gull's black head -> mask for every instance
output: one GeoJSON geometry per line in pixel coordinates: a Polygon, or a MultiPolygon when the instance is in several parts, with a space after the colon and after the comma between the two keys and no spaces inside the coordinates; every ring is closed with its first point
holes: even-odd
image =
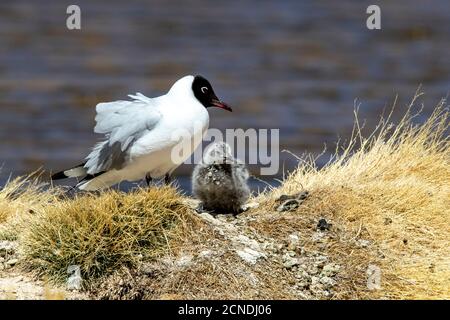
{"type": "Polygon", "coordinates": [[[216,107],[224,109],[229,111],[233,110],[225,103],[220,101],[217,97],[211,85],[208,80],[198,74],[194,79],[192,83],[192,88],[194,95],[197,99],[205,108],[212,107],[216,107]]]}

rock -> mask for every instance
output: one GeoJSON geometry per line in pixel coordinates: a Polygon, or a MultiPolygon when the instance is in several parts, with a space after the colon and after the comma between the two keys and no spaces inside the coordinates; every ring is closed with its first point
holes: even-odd
{"type": "Polygon", "coordinates": [[[356,241],[356,245],[359,247],[364,248],[368,247],[370,245],[370,241],[369,240],[365,240],[361,239],[356,241]]]}
{"type": "Polygon", "coordinates": [[[254,209],[259,207],[259,203],[255,202],[251,202],[251,203],[244,204],[241,208],[243,212],[247,211],[251,209],[254,209]]]}
{"type": "Polygon", "coordinates": [[[288,249],[294,251],[298,247],[300,240],[299,236],[296,234],[292,234],[290,235],[289,236],[289,240],[288,249]]]}
{"type": "Polygon", "coordinates": [[[185,268],[189,267],[193,265],[193,256],[191,255],[183,255],[185,256],[181,256],[175,263],[176,266],[181,268],[185,268]]]}
{"type": "Polygon", "coordinates": [[[384,220],[384,224],[387,225],[391,224],[393,222],[391,218],[386,217],[384,220]]]}
{"type": "Polygon", "coordinates": [[[260,249],[260,245],[256,240],[252,239],[244,235],[237,235],[239,236],[232,237],[232,241],[235,242],[239,243],[247,247],[249,247],[255,250],[259,251],[260,249]]]}
{"type": "Polygon", "coordinates": [[[279,212],[291,211],[297,209],[299,206],[299,201],[295,199],[291,199],[286,201],[277,208],[276,210],[279,212]]]}
{"type": "Polygon", "coordinates": [[[340,266],[336,264],[332,263],[329,263],[324,266],[322,270],[321,275],[325,277],[332,277],[336,275],[340,270],[340,266]]]}
{"type": "Polygon", "coordinates": [[[18,263],[18,259],[17,259],[13,258],[15,259],[11,259],[7,261],[6,260],[6,265],[10,267],[14,266],[18,263]]]}
{"type": "Polygon", "coordinates": [[[319,267],[324,267],[328,260],[328,257],[323,255],[318,255],[314,257],[314,264],[319,267]]]}
{"type": "Polygon", "coordinates": [[[324,241],[325,240],[324,238],[325,234],[323,232],[319,231],[318,231],[314,233],[311,238],[312,238],[313,241],[319,243],[324,241]]]}
{"type": "Polygon", "coordinates": [[[292,234],[289,235],[289,240],[292,244],[293,243],[297,244],[299,242],[299,238],[298,234],[294,233],[292,234]]]}
{"type": "Polygon", "coordinates": [[[381,288],[381,268],[376,265],[369,264],[366,271],[367,279],[367,288],[370,290],[380,290],[381,288]]]}
{"type": "Polygon", "coordinates": [[[67,272],[70,275],[67,280],[67,289],[70,290],[81,290],[82,284],[81,272],[80,267],[79,265],[72,265],[68,267],[67,272]]]}
{"type": "Polygon", "coordinates": [[[214,217],[219,220],[223,222],[230,222],[237,219],[236,218],[234,215],[230,214],[216,214],[214,217]]]}
{"type": "Polygon", "coordinates": [[[14,254],[15,250],[16,250],[17,244],[14,242],[4,240],[6,241],[0,241],[0,257],[5,257],[5,256],[14,254]]]}
{"type": "Polygon", "coordinates": [[[199,213],[199,216],[206,221],[212,224],[213,225],[221,225],[222,223],[222,222],[214,218],[214,216],[206,212],[203,212],[199,213]]]}
{"type": "Polygon", "coordinates": [[[283,264],[283,265],[286,269],[290,269],[300,264],[300,260],[297,258],[290,257],[288,258],[287,258],[283,264]]]}
{"type": "Polygon", "coordinates": [[[309,192],[308,191],[304,191],[302,192],[297,195],[297,199],[300,200],[304,200],[309,196],[309,192]]]}
{"type": "Polygon", "coordinates": [[[296,276],[297,280],[298,278],[297,285],[300,289],[303,289],[309,287],[311,283],[311,277],[306,271],[302,270],[296,276]]]}
{"type": "Polygon", "coordinates": [[[313,294],[318,295],[322,295],[324,290],[324,286],[321,282],[320,284],[320,278],[315,276],[312,276],[311,279],[310,290],[313,294]]]}
{"type": "Polygon", "coordinates": [[[277,202],[284,202],[288,200],[294,200],[292,199],[300,200],[304,200],[309,196],[309,192],[307,191],[303,191],[305,192],[302,192],[291,195],[284,194],[275,200],[277,202]]]}
{"type": "Polygon", "coordinates": [[[309,279],[311,279],[311,285],[315,285],[319,283],[320,279],[320,278],[316,276],[313,276],[309,279]]]}
{"type": "Polygon", "coordinates": [[[287,251],[286,251],[283,257],[283,258],[286,257],[286,259],[290,257],[293,257],[297,254],[293,251],[289,251],[291,250],[287,251]]]}
{"type": "Polygon", "coordinates": [[[198,256],[200,257],[198,258],[204,259],[208,259],[212,257],[213,253],[211,250],[203,250],[205,251],[201,251],[198,256]]]}
{"type": "Polygon", "coordinates": [[[241,250],[236,250],[237,255],[246,262],[253,265],[257,263],[258,259],[266,257],[264,253],[254,250],[250,248],[245,248],[241,250]]]}
{"type": "Polygon", "coordinates": [[[307,273],[311,275],[315,275],[319,274],[319,269],[317,265],[311,264],[309,265],[307,265],[306,268],[307,273]]]}
{"type": "Polygon", "coordinates": [[[322,231],[329,230],[330,230],[330,229],[332,225],[332,224],[327,222],[324,218],[320,219],[317,225],[317,228],[322,231]]]}
{"type": "Polygon", "coordinates": [[[337,282],[330,277],[324,276],[326,277],[321,277],[320,279],[320,283],[324,285],[324,287],[328,289],[335,285],[336,283],[337,282]]]}
{"type": "Polygon", "coordinates": [[[179,258],[179,259],[175,261],[175,265],[179,268],[185,268],[189,267],[193,265],[193,256],[189,255],[184,255],[179,258]]]}

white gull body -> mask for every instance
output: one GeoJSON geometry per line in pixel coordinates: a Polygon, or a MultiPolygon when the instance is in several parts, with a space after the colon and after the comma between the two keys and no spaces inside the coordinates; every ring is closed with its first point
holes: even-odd
{"type": "Polygon", "coordinates": [[[209,116],[205,106],[201,104],[192,91],[193,76],[189,75],[178,80],[165,95],[154,98],[147,97],[139,93],[129,96],[134,100],[101,103],[96,106],[96,121],[95,132],[105,134],[106,139],[95,146],[93,150],[86,158],[87,162],[78,167],[63,171],[65,177],[79,177],[88,175],[90,179],[83,179],[76,185],[79,189],[88,191],[102,189],[113,185],[125,180],[134,181],[144,177],[159,178],[171,173],[193,153],[200,143],[209,126],[209,116]],[[184,153],[174,152],[174,148],[179,151],[182,146],[184,153]]]}

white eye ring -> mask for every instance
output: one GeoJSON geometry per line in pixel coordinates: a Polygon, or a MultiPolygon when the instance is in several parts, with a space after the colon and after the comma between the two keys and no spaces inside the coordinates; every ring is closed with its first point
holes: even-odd
{"type": "Polygon", "coordinates": [[[201,89],[202,93],[206,93],[207,90],[208,92],[208,88],[206,87],[201,87],[201,89]]]}

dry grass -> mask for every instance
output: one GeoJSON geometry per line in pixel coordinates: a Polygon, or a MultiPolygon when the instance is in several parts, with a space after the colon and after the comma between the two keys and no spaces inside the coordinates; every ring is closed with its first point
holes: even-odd
{"type": "Polygon", "coordinates": [[[18,235],[16,231],[18,228],[17,224],[20,219],[25,216],[30,215],[44,208],[56,200],[61,191],[57,189],[48,189],[48,186],[39,180],[40,175],[39,171],[24,177],[18,177],[7,182],[5,186],[0,191],[0,240],[12,240],[16,239],[18,235]]]}
{"type": "Polygon", "coordinates": [[[127,194],[111,190],[98,195],[90,194],[83,194],[71,199],[64,197],[61,190],[54,188],[43,191],[36,187],[38,183],[26,185],[23,179],[8,184],[2,193],[9,194],[13,191],[18,192],[19,196],[11,197],[5,195],[0,202],[3,208],[7,208],[3,213],[4,220],[3,231],[10,238],[18,238],[25,267],[47,276],[54,280],[66,280],[67,267],[71,265],[79,265],[84,279],[92,279],[116,269],[123,265],[132,267],[142,260],[148,260],[161,254],[170,252],[180,238],[185,237],[192,233],[191,228],[198,226],[198,218],[186,215],[188,209],[182,202],[182,197],[171,187],[144,189],[138,189],[127,194]]]}
{"type": "Polygon", "coordinates": [[[285,224],[262,221],[258,223],[261,230],[271,233],[297,228],[302,232],[307,232],[306,219],[325,217],[336,225],[334,238],[328,243],[327,252],[346,266],[346,278],[337,297],[354,298],[392,298],[397,299],[450,298],[450,192],[449,112],[443,100],[424,124],[416,125],[411,110],[417,102],[417,94],[399,125],[392,125],[389,117],[381,122],[373,134],[366,139],[362,136],[358,120],[356,121],[354,133],[350,143],[346,148],[338,149],[335,158],[319,170],[312,161],[304,161],[284,182],[281,187],[259,198],[265,205],[266,210],[274,206],[273,199],[282,194],[291,194],[306,188],[312,195],[300,209],[302,217],[297,217],[285,224]],[[371,263],[379,265],[382,271],[382,290],[368,291],[365,282],[367,265],[371,263]],[[357,249],[349,243],[360,238],[369,239],[374,245],[368,250],[357,249]]]}
{"type": "MultiPolygon", "coordinates": [[[[255,197],[261,207],[242,214],[246,224],[237,231],[257,234],[281,242],[294,232],[299,232],[302,249],[327,255],[332,261],[342,266],[333,298],[359,299],[365,298],[420,299],[450,298],[450,192],[449,113],[443,100],[425,123],[416,126],[412,110],[420,95],[416,95],[404,117],[397,125],[393,125],[390,115],[380,123],[372,135],[363,138],[358,120],[350,144],[336,149],[336,156],[323,168],[316,168],[313,159],[301,160],[298,168],[283,183],[281,187],[255,197]],[[292,194],[307,189],[311,194],[295,212],[276,212],[275,199],[282,194],[292,194]],[[371,264],[379,266],[382,272],[381,290],[368,291],[366,269],[371,264]],[[317,220],[323,217],[334,224],[323,240],[315,241],[317,220]],[[358,246],[357,241],[362,239],[371,241],[369,246],[358,246]]],[[[151,293],[137,292],[137,296],[156,298],[171,296],[190,298],[223,297],[260,298],[292,298],[285,282],[295,281],[290,274],[272,262],[266,261],[256,266],[245,265],[234,253],[225,237],[218,232],[209,232],[193,211],[184,204],[185,200],[172,188],[140,189],[126,194],[115,191],[104,192],[99,195],[81,195],[71,199],[65,198],[57,187],[43,190],[43,185],[26,178],[19,178],[9,183],[0,193],[0,238],[18,238],[21,251],[22,265],[54,279],[65,280],[67,267],[75,264],[81,266],[84,278],[89,279],[112,274],[114,270],[134,270],[136,266],[162,255],[176,257],[180,251],[196,256],[201,250],[210,249],[225,252],[213,259],[186,268],[164,267],[161,276],[144,276],[142,281],[149,281],[151,293]],[[251,277],[239,276],[239,272],[248,276],[251,272],[260,281],[256,290],[251,277]]]]}
{"type": "Polygon", "coordinates": [[[39,183],[37,179],[33,179],[33,174],[25,177],[18,177],[8,182],[0,191],[0,223],[5,222],[8,218],[29,210],[34,210],[42,207],[43,204],[47,203],[49,199],[53,196],[51,193],[41,193],[43,185],[39,183]]]}

